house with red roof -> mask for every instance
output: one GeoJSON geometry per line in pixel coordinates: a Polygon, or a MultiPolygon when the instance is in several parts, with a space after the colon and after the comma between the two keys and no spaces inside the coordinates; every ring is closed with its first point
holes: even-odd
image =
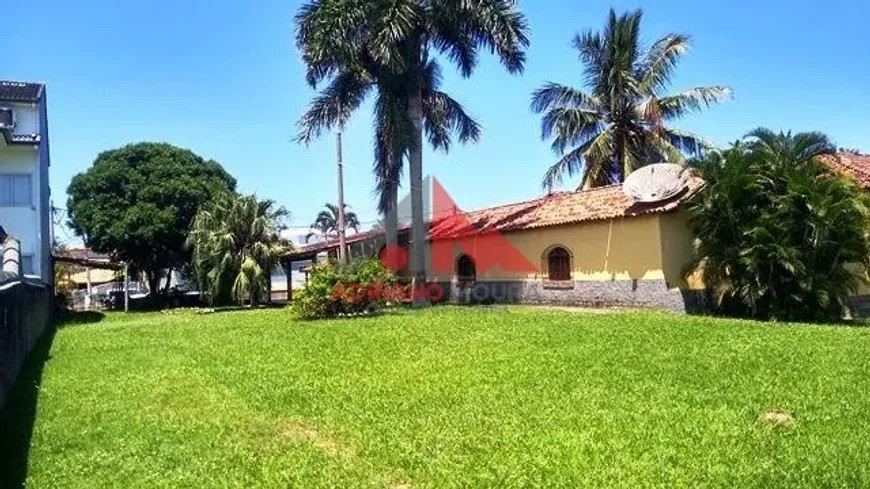
{"type": "MultiPolygon", "coordinates": [[[[691,250],[691,238],[682,204],[703,187],[703,180],[692,176],[681,191],[666,199],[650,203],[636,202],[619,185],[569,192],[552,193],[536,199],[465,212],[458,208],[436,180],[432,180],[427,193],[430,210],[427,245],[427,278],[440,292],[432,299],[468,303],[517,303],[606,307],[651,307],[682,311],[698,308],[703,294],[701,281],[685,280],[683,272],[691,250]]],[[[378,230],[347,237],[350,258],[383,256],[387,252],[382,231],[378,230]]],[[[297,248],[288,258],[290,262],[314,259],[319,255],[336,253],[338,243],[334,240],[297,248]]],[[[399,229],[399,258],[391,265],[400,277],[408,278],[409,227],[405,225],[399,229]]]]}
{"type": "MultiPolygon", "coordinates": [[[[650,203],[636,201],[619,185],[569,192],[552,193],[539,198],[466,212],[458,208],[434,179],[428,186],[427,278],[443,292],[440,300],[468,303],[498,302],[599,307],[649,307],[680,311],[696,311],[704,308],[704,285],[700,275],[684,273],[691,259],[693,238],[688,227],[688,216],[683,204],[704,187],[704,181],[693,175],[681,191],[665,199],[650,203]]],[[[858,181],[861,186],[870,192],[870,156],[848,153],[840,153],[822,159],[832,169],[858,181]]],[[[383,231],[376,230],[347,237],[351,258],[383,256],[386,251],[383,231]]],[[[339,244],[334,240],[296,248],[288,260],[309,260],[325,254],[335,255],[339,244]]],[[[407,258],[410,248],[410,227],[404,224],[399,230],[400,259],[392,265],[399,276],[409,280],[407,258]]],[[[863,297],[870,306],[870,287],[855,296],[858,303],[863,297]]]]}

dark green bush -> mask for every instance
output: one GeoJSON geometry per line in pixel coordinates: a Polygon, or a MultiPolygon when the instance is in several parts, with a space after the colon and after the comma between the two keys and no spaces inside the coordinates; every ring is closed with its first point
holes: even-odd
{"type": "Polygon", "coordinates": [[[291,305],[294,314],[301,319],[319,319],[340,316],[351,316],[374,312],[385,305],[394,295],[395,280],[393,274],[376,259],[357,261],[345,266],[341,266],[335,263],[330,263],[314,266],[303,289],[295,293],[291,305]]]}
{"type": "Polygon", "coordinates": [[[700,269],[719,312],[727,315],[780,320],[825,321],[841,319],[848,303],[848,297],[856,292],[861,283],[866,283],[870,266],[870,197],[856,182],[836,173],[819,161],[820,157],[833,158],[834,146],[821,133],[775,134],[765,129],[750,133],[751,141],[712,155],[698,165],[708,185],[689,206],[691,228],[695,234],[695,260],[690,270],[700,269]]]}

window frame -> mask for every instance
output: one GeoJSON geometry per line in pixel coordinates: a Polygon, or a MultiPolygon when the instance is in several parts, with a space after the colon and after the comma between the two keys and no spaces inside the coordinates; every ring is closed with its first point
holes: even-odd
{"type": "Polygon", "coordinates": [[[36,268],[35,255],[31,253],[32,254],[21,254],[20,259],[21,275],[25,276],[29,275],[32,276],[36,274],[36,268]],[[29,262],[29,267],[24,264],[29,262]]]}
{"type": "Polygon", "coordinates": [[[473,257],[469,256],[468,254],[462,253],[457,258],[455,262],[454,275],[457,283],[461,285],[470,285],[476,283],[477,279],[477,273],[476,262],[473,257]],[[461,267],[463,260],[467,260],[466,263],[470,264],[472,274],[463,274],[461,267]]]}
{"type": "Polygon", "coordinates": [[[573,256],[569,248],[563,245],[553,245],[546,250],[543,256],[543,260],[545,267],[544,279],[551,284],[572,284],[573,280],[573,256]],[[564,261],[558,269],[554,270],[553,262],[554,258],[554,253],[564,252],[564,256],[557,258],[564,261]]]}
{"type": "Polygon", "coordinates": [[[33,174],[24,172],[14,173],[0,173],[0,207],[5,208],[34,208],[33,182],[33,174]],[[22,180],[26,181],[27,185],[26,201],[18,200],[16,195],[19,188],[15,183],[22,180]],[[5,178],[9,180],[4,182],[5,178]],[[8,181],[8,187],[5,186],[8,181]]]}

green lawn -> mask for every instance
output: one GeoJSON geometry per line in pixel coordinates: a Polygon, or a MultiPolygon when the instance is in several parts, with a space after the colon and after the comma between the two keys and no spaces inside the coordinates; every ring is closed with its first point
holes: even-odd
{"type": "Polygon", "coordinates": [[[29,421],[40,364],[38,350],[4,415],[5,431],[0,446],[0,479],[21,485],[21,460],[27,459],[28,488],[383,487],[851,487],[870,486],[870,328],[773,325],[651,313],[591,314],[523,309],[443,308],[361,319],[306,323],[294,322],[285,311],[185,314],[112,315],[97,323],[67,326],[56,333],[42,375],[31,437],[29,421]],[[759,414],[772,407],[792,412],[797,423],[791,428],[759,425],[759,414]]]}

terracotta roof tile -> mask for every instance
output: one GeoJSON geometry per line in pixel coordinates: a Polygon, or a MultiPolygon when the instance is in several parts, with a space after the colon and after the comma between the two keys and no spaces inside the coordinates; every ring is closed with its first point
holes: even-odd
{"type": "Polygon", "coordinates": [[[862,155],[842,152],[831,156],[826,156],[819,158],[822,162],[836,171],[843,173],[852,177],[865,189],[870,190],[870,155],[862,155]]]}
{"type": "Polygon", "coordinates": [[[588,222],[669,212],[677,209],[679,205],[703,186],[703,180],[697,177],[693,177],[684,191],[668,200],[650,204],[637,203],[624,193],[621,185],[616,185],[581,191],[556,193],[531,201],[488,208],[466,213],[436,221],[429,236],[437,239],[447,239],[471,233],[507,232],[588,222]]]}
{"type": "MultiPolygon", "coordinates": [[[[688,198],[703,187],[704,181],[698,177],[692,177],[684,191],[667,200],[651,204],[637,203],[624,193],[621,185],[617,185],[573,192],[559,192],[533,200],[486,208],[469,212],[457,211],[451,215],[436,217],[430,225],[429,239],[450,239],[471,234],[483,234],[497,232],[507,232],[629,217],[670,212],[675,210],[688,198]]],[[[290,256],[300,255],[329,250],[337,247],[337,239],[298,248],[290,256]]],[[[349,244],[380,235],[381,230],[358,234],[346,239],[349,244]]],[[[407,231],[408,226],[404,226],[399,231],[407,231]]]]}

